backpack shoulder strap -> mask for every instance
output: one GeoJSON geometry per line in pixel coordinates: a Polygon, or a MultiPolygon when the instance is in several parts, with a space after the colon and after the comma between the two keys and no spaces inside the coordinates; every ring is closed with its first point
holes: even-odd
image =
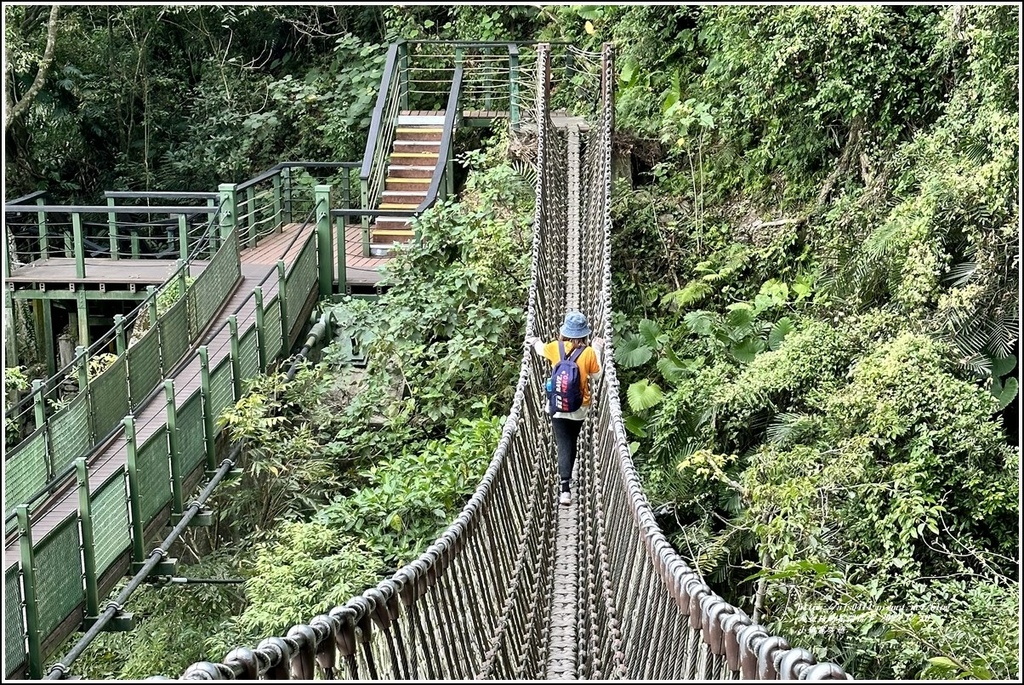
{"type": "Polygon", "coordinates": [[[558,345],[560,360],[566,360],[566,355],[564,347],[564,343],[562,340],[558,340],[558,345]]]}
{"type": "Polygon", "coordinates": [[[583,352],[587,348],[586,344],[573,350],[570,354],[569,359],[572,361],[576,362],[583,352]]]}

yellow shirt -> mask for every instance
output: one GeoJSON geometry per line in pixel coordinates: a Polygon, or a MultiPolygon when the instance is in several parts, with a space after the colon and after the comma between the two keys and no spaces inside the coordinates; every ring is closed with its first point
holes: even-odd
{"type": "MultiPolygon", "coordinates": [[[[587,377],[601,373],[600,361],[594,348],[588,345],[577,359],[576,363],[580,371],[581,383],[583,391],[583,407],[589,406],[591,401],[591,394],[587,377]]],[[[558,362],[560,358],[559,353],[558,340],[546,343],[543,347],[542,355],[551,362],[552,366],[558,362]]],[[[570,356],[574,348],[572,343],[565,341],[564,346],[566,357],[570,356]]]]}

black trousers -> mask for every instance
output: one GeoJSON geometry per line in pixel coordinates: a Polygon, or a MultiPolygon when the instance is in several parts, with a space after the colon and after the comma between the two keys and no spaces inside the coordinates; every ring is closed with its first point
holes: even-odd
{"type": "Polygon", "coordinates": [[[561,485],[561,492],[568,492],[573,469],[577,455],[578,439],[584,421],[561,418],[552,418],[552,426],[557,449],[557,461],[561,485]]]}

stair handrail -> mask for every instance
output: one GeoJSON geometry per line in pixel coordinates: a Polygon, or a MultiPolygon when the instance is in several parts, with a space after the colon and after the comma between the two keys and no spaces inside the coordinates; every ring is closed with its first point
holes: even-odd
{"type": "Polygon", "coordinates": [[[416,208],[417,213],[424,211],[433,205],[436,201],[441,182],[445,174],[450,153],[456,117],[458,112],[458,102],[461,90],[463,77],[463,67],[461,63],[456,65],[453,75],[451,88],[446,105],[445,117],[437,160],[425,198],[416,208]]]}
{"type": "Polygon", "coordinates": [[[389,46],[377,99],[373,112],[360,172],[361,204],[363,209],[369,209],[375,205],[379,194],[380,181],[383,177],[383,155],[387,154],[386,145],[380,140],[382,132],[393,129],[392,121],[385,121],[385,110],[391,110],[401,98],[394,98],[389,107],[389,98],[393,81],[398,82],[396,77],[399,49],[405,46],[406,40],[399,40],[389,46]],[[380,158],[379,162],[375,163],[380,158]]]}

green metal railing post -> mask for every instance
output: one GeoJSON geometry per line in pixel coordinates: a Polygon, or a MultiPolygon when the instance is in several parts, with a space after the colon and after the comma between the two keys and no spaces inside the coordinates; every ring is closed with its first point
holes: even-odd
{"type": "Polygon", "coordinates": [[[264,320],[265,315],[262,286],[256,286],[253,291],[255,303],[255,322],[257,339],[258,359],[260,371],[265,371],[267,364],[265,343],[264,320]]]}
{"type": "Polygon", "coordinates": [[[88,382],[88,365],[87,348],[82,345],[76,346],[75,363],[77,371],[79,387],[79,392],[83,392],[87,386],[88,382]]]}
{"type": "Polygon", "coordinates": [[[290,333],[288,321],[288,305],[286,275],[286,266],[284,260],[278,260],[277,266],[279,282],[278,291],[278,296],[280,304],[282,333],[282,350],[286,355],[290,350],[290,333]]]}
{"type": "Polygon", "coordinates": [[[514,44],[509,44],[509,67],[510,71],[509,92],[509,114],[511,126],[515,130],[519,129],[520,114],[519,109],[519,86],[518,82],[519,62],[519,57],[518,46],[514,44]]]}
{"type": "Polygon", "coordinates": [[[137,442],[134,416],[124,416],[125,435],[127,456],[129,501],[131,517],[133,556],[134,565],[138,565],[144,563],[144,523],[142,518],[141,485],[137,461],[137,442]]]}
{"type": "MultiPolygon", "coordinates": [[[[44,259],[48,258],[49,248],[46,215],[45,211],[37,210],[37,217],[40,253],[40,258],[44,259]]],[[[44,203],[43,198],[38,198],[35,203],[41,207],[44,203]]]]}
{"type": "Polygon", "coordinates": [[[248,247],[254,247],[256,243],[257,220],[255,203],[255,190],[253,186],[249,186],[246,190],[246,221],[248,229],[248,247]]]}
{"type": "Polygon", "coordinates": [[[273,190],[273,218],[272,225],[274,232],[278,232],[283,225],[283,201],[281,176],[279,172],[272,178],[273,190]]]}
{"type": "Polygon", "coordinates": [[[169,448],[172,494],[172,514],[173,520],[177,521],[183,513],[183,487],[184,475],[181,471],[181,456],[179,452],[179,445],[176,421],[176,410],[173,379],[165,379],[164,384],[166,403],[166,422],[169,448]]]}
{"type": "Polygon", "coordinates": [[[344,217],[337,217],[335,223],[338,276],[338,291],[344,295],[347,291],[347,273],[346,226],[344,217]]]}
{"type": "Polygon", "coordinates": [[[292,223],[291,175],[289,167],[284,167],[279,172],[282,196],[282,200],[283,216],[282,221],[277,228],[277,232],[280,232],[284,225],[292,223]]]}
{"type": "MultiPolygon", "coordinates": [[[[360,220],[363,236],[363,257],[370,257],[369,240],[369,225],[370,221],[368,215],[363,214],[360,220]]],[[[369,206],[369,190],[368,179],[360,178],[360,209],[366,211],[374,208],[369,206]]]]}
{"type": "Polygon", "coordinates": [[[88,303],[87,294],[84,289],[76,288],[75,293],[76,307],[78,322],[78,326],[79,342],[86,346],[90,345],[90,338],[88,320],[88,303]]]}
{"type": "Polygon", "coordinates": [[[342,186],[342,208],[347,209],[351,209],[351,170],[346,169],[344,174],[342,177],[343,181],[342,186]]]}
{"type": "MultiPolygon", "coordinates": [[[[118,238],[116,214],[112,211],[108,213],[108,224],[109,244],[111,259],[115,260],[119,259],[119,253],[118,238]]],[[[115,197],[107,197],[107,206],[111,208],[115,207],[115,197]]]]}
{"type": "Polygon", "coordinates": [[[220,221],[220,235],[221,239],[226,239],[230,233],[237,229],[237,205],[236,184],[221,184],[218,188],[220,195],[221,202],[220,221]]]}
{"type": "Polygon", "coordinates": [[[83,236],[81,217],[80,213],[74,212],[72,215],[73,239],[74,243],[74,253],[76,272],[76,278],[85,279],[85,260],[83,236]]]}
{"type": "Polygon", "coordinates": [[[188,227],[186,215],[182,214],[178,216],[178,229],[179,255],[181,260],[187,260],[189,256],[188,241],[188,227]]]}
{"type": "Polygon", "coordinates": [[[330,218],[331,198],[331,185],[316,185],[314,191],[314,196],[316,205],[315,214],[317,238],[317,254],[319,278],[319,298],[327,298],[332,292],[333,273],[331,241],[331,222],[330,218]]]}
{"type": "Polygon", "coordinates": [[[44,436],[45,458],[47,470],[47,481],[51,480],[55,475],[53,463],[53,454],[48,444],[49,440],[49,428],[46,424],[44,388],[44,382],[38,379],[32,381],[32,386],[34,409],[34,417],[37,430],[45,430],[44,436]]]}
{"type": "Polygon", "coordinates": [[[483,73],[489,81],[485,88],[484,101],[484,111],[491,111],[492,101],[491,91],[493,86],[493,81],[489,66],[490,62],[491,48],[485,47],[481,50],[483,57],[481,61],[483,66],[483,73]]]}
{"type": "Polygon", "coordinates": [[[230,337],[230,358],[232,370],[233,384],[233,397],[236,402],[241,398],[241,379],[240,350],[237,319],[236,314],[231,314],[228,318],[230,337]]]}
{"type": "Polygon", "coordinates": [[[208,349],[205,344],[198,349],[201,367],[201,392],[205,433],[207,465],[208,470],[214,470],[216,462],[214,425],[215,421],[212,410],[211,375],[210,376],[208,349]]]}
{"type": "Polygon", "coordinates": [[[95,540],[91,508],[87,463],[85,457],[79,457],[75,462],[79,501],[79,512],[82,536],[82,547],[85,583],[86,611],[86,617],[96,617],[99,613],[98,582],[95,549],[95,540]]]}
{"type": "Polygon", "coordinates": [[[37,680],[42,678],[42,667],[41,636],[39,630],[38,601],[36,595],[36,572],[31,531],[31,524],[27,505],[22,504],[16,507],[17,524],[19,531],[19,544],[24,590],[25,612],[28,647],[29,678],[37,680]]]}
{"type": "Polygon", "coordinates": [[[149,303],[149,312],[150,326],[156,326],[158,319],[157,297],[155,296],[156,290],[155,286],[150,285],[146,287],[147,296],[147,300],[149,303]]]}
{"type": "Polygon", "coordinates": [[[122,315],[118,314],[114,316],[115,337],[117,354],[119,356],[123,355],[127,347],[126,332],[124,326],[124,318],[122,315]]]}
{"type": "Polygon", "coordinates": [[[408,110],[409,100],[409,50],[408,43],[401,41],[398,47],[398,71],[399,85],[398,89],[400,110],[408,110]]]}
{"type": "Polygon", "coordinates": [[[179,297],[185,300],[188,284],[187,280],[188,270],[185,266],[187,259],[178,259],[176,265],[176,269],[178,276],[179,297]]]}

